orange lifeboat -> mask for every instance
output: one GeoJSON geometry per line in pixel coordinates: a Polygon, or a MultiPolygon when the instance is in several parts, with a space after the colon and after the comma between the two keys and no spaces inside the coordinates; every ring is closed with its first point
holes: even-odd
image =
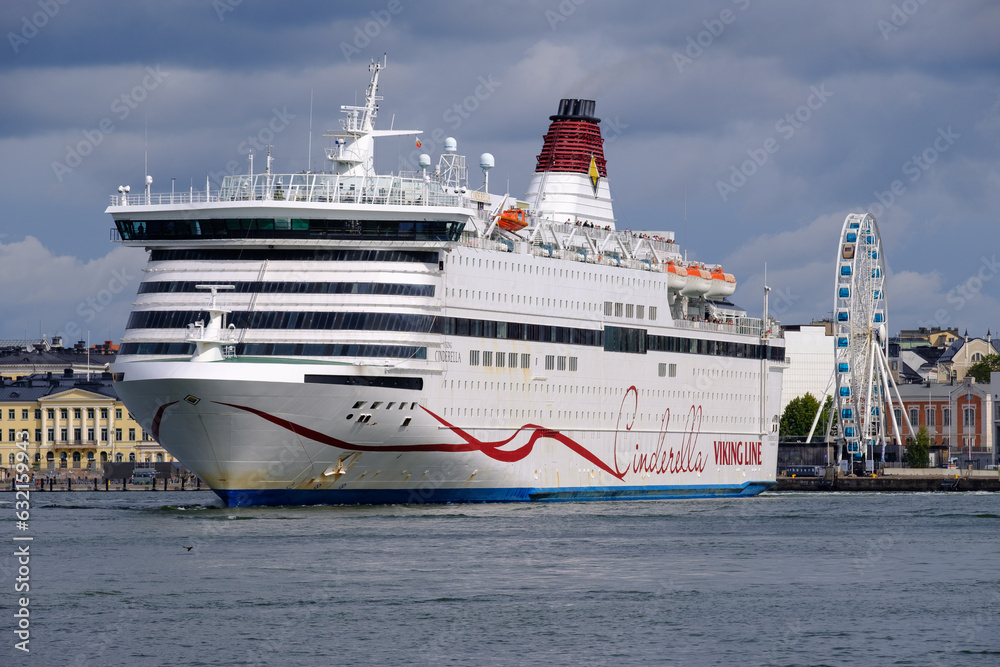
{"type": "Polygon", "coordinates": [[[686,272],[687,276],[687,280],[685,285],[680,292],[682,296],[691,297],[703,296],[708,293],[711,283],[711,274],[706,270],[696,265],[692,264],[681,270],[686,272]]]}
{"type": "Polygon", "coordinates": [[[707,298],[711,298],[728,297],[734,293],[736,286],[736,280],[733,274],[724,273],[720,267],[717,267],[710,272],[711,281],[709,289],[706,295],[707,298]]]}
{"type": "Polygon", "coordinates": [[[667,261],[663,270],[667,275],[667,279],[668,289],[675,291],[679,291],[684,288],[687,282],[687,272],[685,268],[679,267],[672,261],[667,261]]]}
{"type": "Polygon", "coordinates": [[[528,225],[527,216],[524,209],[516,208],[511,208],[501,212],[498,222],[498,226],[503,229],[508,231],[515,232],[519,231],[528,225]]]}

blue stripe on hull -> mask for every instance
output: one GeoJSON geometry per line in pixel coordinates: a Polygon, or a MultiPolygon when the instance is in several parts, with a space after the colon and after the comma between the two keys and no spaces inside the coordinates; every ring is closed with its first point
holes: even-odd
{"type": "Polygon", "coordinates": [[[561,489],[503,488],[421,489],[339,490],[278,489],[266,490],[212,490],[230,507],[326,505],[357,505],[451,503],[546,502],[629,500],[643,500],[753,496],[772,486],[773,482],[758,482],[735,486],[710,485],[682,486],[585,487],[561,489]]]}

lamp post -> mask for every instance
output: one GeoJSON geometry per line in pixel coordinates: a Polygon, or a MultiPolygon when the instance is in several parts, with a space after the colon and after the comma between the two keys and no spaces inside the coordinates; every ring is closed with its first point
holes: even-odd
{"type": "MultiPolygon", "coordinates": [[[[931,420],[930,418],[934,411],[932,399],[932,390],[931,383],[928,381],[927,385],[928,389],[928,409],[925,415],[925,422],[927,427],[930,440],[930,444],[933,448],[934,442],[934,433],[930,430],[931,420]]],[[[935,431],[936,429],[936,419],[935,421],[935,431]]]]}
{"type": "Polygon", "coordinates": [[[110,463],[117,463],[115,447],[116,446],[116,442],[114,438],[114,431],[112,427],[111,417],[113,413],[111,412],[114,408],[113,402],[108,408],[108,418],[106,422],[108,435],[107,442],[110,443],[111,451],[110,456],[111,458],[110,463]]]}
{"type": "Polygon", "coordinates": [[[968,452],[967,469],[972,465],[972,443],[974,439],[975,425],[974,412],[972,412],[972,387],[969,383],[967,386],[967,403],[965,409],[965,413],[963,416],[963,421],[967,428],[972,433],[967,437],[968,445],[968,452]]]}

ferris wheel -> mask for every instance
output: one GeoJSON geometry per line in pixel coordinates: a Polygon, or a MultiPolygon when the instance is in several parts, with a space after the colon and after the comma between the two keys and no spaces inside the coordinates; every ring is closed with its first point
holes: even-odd
{"type": "MultiPolygon", "coordinates": [[[[838,436],[852,460],[873,461],[876,457],[876,447],[881,447],[883,458],[886,442],[894,436],[901,444],[900,426],[891,407],[895,404],[892,390],[896,389],[887,360],[887,302],[885,286],[885,270],[881,238],[875,218],[869,214],[851,214],[845,219],[838,249],[834,311],[835,366],[838,436]]],[[[904,409],[899,411],[910,427],[904,409]]]]}

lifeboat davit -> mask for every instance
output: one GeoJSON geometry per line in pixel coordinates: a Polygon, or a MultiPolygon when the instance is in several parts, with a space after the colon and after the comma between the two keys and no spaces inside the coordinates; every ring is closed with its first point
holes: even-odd
{"type": "Polygon", "coordinates": [[[719,267],[710,271],[710,283],[709,290],[705,296],[710,299],[724,298],[733,294],[736,288],[736,280],[733,274],[725,273],[719,267]]]}
{"type": "Polygon", "coordinates": [[[686,269],[686,283],[680,291],[681,295],[687,297],[705,296],[710,290],[712,281],[710,272],[695,265],[689,265],[686,269]]]}
{"type": "Polygon", "coordinates": [[[528,224],[526,213],[524,209],[516,208],[511,208],[501,212],[498,222],[499,227],[507,231],[516,232],[525,228],[528,224]]]}
{"type": "Polygon", "coordinates": [[[665,266],[665,272],[667,276],[667,281],[668,289],[672,291],[681,291],[687,283],[687,272],[685,268],[677,266],[673,261],[668,261],[665,266]]]}

